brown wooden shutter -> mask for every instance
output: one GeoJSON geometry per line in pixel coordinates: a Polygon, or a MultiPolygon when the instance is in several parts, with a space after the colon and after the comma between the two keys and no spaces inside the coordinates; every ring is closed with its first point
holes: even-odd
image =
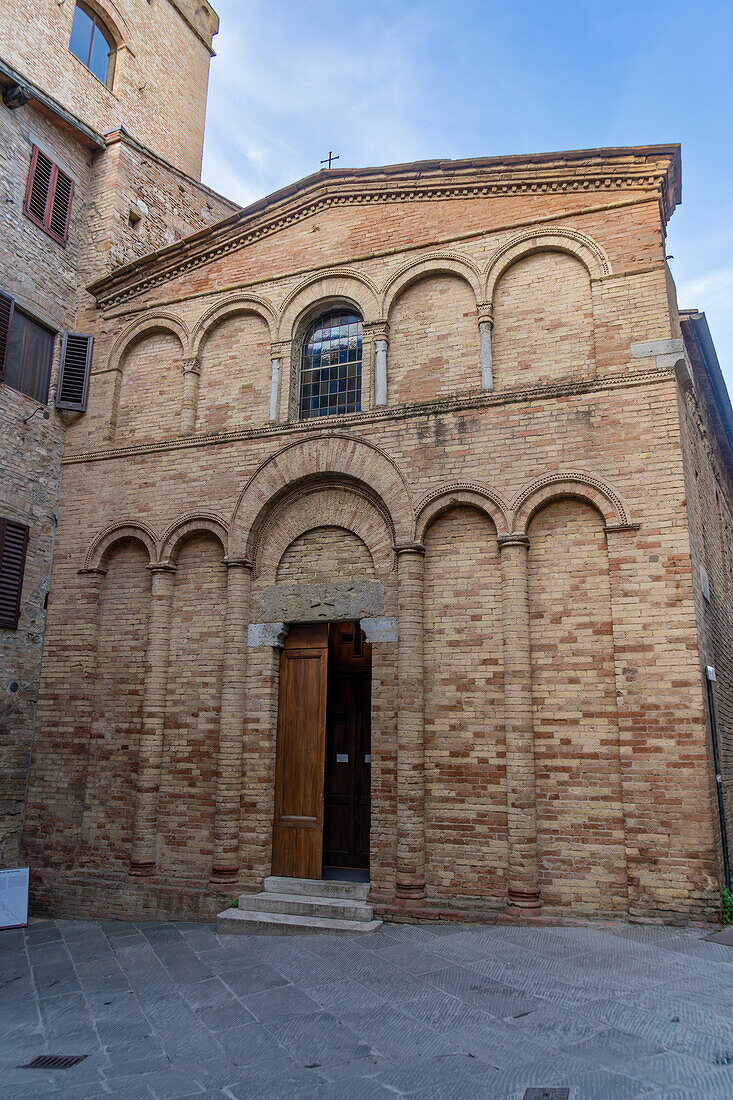
{"type": "Polygon", "coordinates": [[[86,408],[93,340],[93,336],[65,331],[63,337],[61,355],[61,363],[56,395],[56,407],[83,412],[86,408]]]}
{"type": "Polygon", "coordinates": [[[14,299],[0,291],[0,381],[4,378],[11,327],[14,309],[14,299]]]}
{"type": "Polygon", "coordinates": [[[49,200],[54,165],[51,161],[38,147],[34,145],[30,166],[24,206],[24,211],[29,218],[42,228],[46,226],[46,213],[49,200]]]}
{"type": "Polygon", "coordinates": [[[65,173],[38,147],[34,145],[31,161],[23,210],[26,216],[60,243],[64,245],[67,239],[74,185],[70,177],[65,173]]]}
{"type": "Polygon", "coordinates": [[[20,613],[20,604],[29,532],[28,526],[6,519],[0,519],[0,626],[17,629],[20,613]]]}
{"type": "Polygon", "coordinates": [[[48,229],[52,236],[56,237],[60,243],[65,243],[67,239],[74,185],[72,180],[59,168],[55,166],[55,178],[48,216],[48,229]]]}

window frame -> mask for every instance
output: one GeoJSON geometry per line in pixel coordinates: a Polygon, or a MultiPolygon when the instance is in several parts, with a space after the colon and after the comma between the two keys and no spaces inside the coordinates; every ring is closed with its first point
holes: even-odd
{"type": "Polygon", "coordinates": [[[74,13],[79,9],[91,20],[92,25],[86,61],[71,49],[71,35],[73,31],[73,16],[68,48],[69,52],[102,84],[112,92],[116,67],[117,41],[107,22],[96,10],[80,0],[75,0],[74,13]],[[95,32],[98,28],[104,40],[110,47],[108,58],[108,66],[106,78],[100,77],[91,67],[91,61],[95,32]]]}
{"type": "Polygon", "coordinates": [[[70,222],[75,186],[74,179],[69,175],[42,149],[34,143],[29,169],[23,206],[23,213],[28,219],[64,248],[68,240],[70,222]],[[38,162],[39,154],[47,160],[51,167],[43,217],[39,218],[32,210],[31,203],[38,162]],[[63,236],[58,234],[53,228],[51,222],[59,177],[60,176],[69,183],[69,192],[63,236]]]}
{"type": "MultiPolygon", "coordinates": [[[[298,421],[307,421],[329,419],[340,416],[348,416],[363,411],[364,353],[364,321],[360,312],[353,304],[334,302],[330,304],[322,303],[319,312],[312,312],[303,330],[303,335],[298,348],[298,362],[296,404],[296,413],[298,421]],[[334,411],[328,406],[316,412],[304,409],[303,404],[306,399],[303,392],[305,384],[313,384],[305,381],[305,371],[314,369],[306,366],[307,349],[312,340],[314,334],[325,321],[337,314],[350,315],[358,325],[359,354],[356,361],[358,368],[358,400],[353,401],[357,408],[338,411],[338,402],[334,411]]],[[[328,383],[338,382],[338,367],[343,364],[337,362],[318,369],[336,369],[336,378],[329,377],[328,383]]],[[[348,374],[346,392],[348,394],[348,374]]],[[[320,379],[316,384],[323,384],[320,379]]],[[[348,358],[344,365],[348,366],[348,358]]]]}
{"type": "Polygon", "coordinates": [[[9,523],[23,532],[23,543],[21,552],[20,565],[17,583],[17,597],[15,610],[13,614],[6,618],[0,613],[0,627],[12,630],[17,630],[20,621],[22,598],[30,530],[28,525],[6,517],[0,517],[0,588],[3,584],[2,564],[5,547],[7,527],[9,523]]]}
{"type": "Polygon", "coordinates": [[[18,305],[17,301],[5,292],[0,290],[0,297],[9,303],[8,314],[7,336],[4,349],[0,347],[0,382],[32,401],[44,406],[48,406],[55,349],[55,343],[59,332],[37,318],[29,311],[18,305]],[[47,332],[51,338],[50,350],[45,383],[45,392],[43,396],[27,393],[15,385],[7,379],[7,367],[13,326],[16,316],[20,316],[47,332]]]}

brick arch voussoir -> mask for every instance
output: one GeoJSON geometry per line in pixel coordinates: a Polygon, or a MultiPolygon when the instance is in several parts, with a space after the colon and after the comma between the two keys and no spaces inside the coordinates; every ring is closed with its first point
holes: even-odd
{"type": "Polygon", "coordinates": [[[228,544],[228,530],[225,521],[217,515],[211,513],[193,514],[189,513],[175,521],[167,530],[159,541],[157,560],[159,564],[176,564],[179,551],[184,542],[198,534],[205,533],[212,534],[220,543],[226,557],[228,544]]]}
{"type": "Polygon", "coordinates": [[[281,499],[268,514],[258,532],[253,550],[256,577],[264,584],[273,583],[282,557],[292,542],[314,529],[324,527],[336,527],[356,535],[366,547],[377,575],[387,574],[394,569],[393,533],[388,518],[375,500],[366,495],[354,483],[346,482],[328,484],[321,481],[302,483],[281,499]]]}
{"type": "Polygon", "coordinates": [[[473,292],[478,306],[482,299],[482,278],[478,266],[469,258],[453,252],[441,252],[421,256],[406,263],[389,279],[382,290],[381,309],[383,317],[388,319],[395,302],[399,296],[416,282],[434,275],[451,275],[459,278],[470,286],[473,292]]]}
{"type": "Polygon", "coordinates": [[[195,324],[191,336],[191,357],[198,359],[201,355],[206,341],[216,328],[229,318],[240,315],[253,314],[261,318],[267,326],[271,341],[276,338],[277,318],[273,305],[264,297],[249,295],[233,295],[219,302],[206,311],[195,324]]]}
{"type": "Polygon", "coordinates": [[[456,508],[467,507],[479,510],[491,519],[498,534],[506,534],[509,530],[507,504],[499,494],[480,485],[465,483],[460,483],[455,485],[435,490],[422,500],[417,510],[415,533],[415,542],[422,543],[429,528],[438,518],[447,512],[456,508]]]}
{"type": "Polygon", "coordinates": [[[107,560],[114,546],[121,542],[132,540],[137,542],[144,546],[148,554],[150,565],[155,564],[157,560],[156,545],[156,538],[152,529],[146,525],[133,520],[122,520],[108,527],[97,536],[88,549],[83,566],[83,570],[97,570],[104,569],[107,560]]]}
{"type": "Polygon", "coordinates": [[[180,318],[168,313],[157,313],[140,318],[127,326],[117,338],[110,352],[108,359],[108,369],[120,370],[126,352],[135,344],[149,335],[153,335],[162,331],[173,334],[179,340],[182,358],[187,358],[189,353],[190,339],[189,331],[186,325],[180,318]]]}
{"type": "Polygon", "coordinates": [[[278,325],[278,340],[296,339],[305,319],[310,319],[319,303],[327,304],[337,302],[348,303],[354,305],[365,322],[372,322],[379,319],[379,294],[373,281],[360,272],[350,269],[325,271],[309,277],[292,290],[283,302],[279,312],[278,325]]]}
{"type": "Polygon", "coordinates": [[[630,525],[628,509],[620,495],[600,479],[590,475],[575,472],[544,477],[527,486],[514,500],[512,505],[511,532],[526,534],[533,518],[545,505],[555,500],[568,499],[577,499],[589,504],[601,514],[607,527],[624,526],[630,525]]]}
{"type": "Polygon", "coordinates": [[[495,252],[487,265],[484,298],[492,307],[497,284],[508,269],[521,259],[540,252],[560,251],[573,256],[586,268],[591,279],[611,273],[611,266],[605,251],[589,236],[576,230],[552,228],[532,229],[514,236],[495,252]]]}
{"type": "Polygon", "coordinates": [[[271,511],[293,487],[325,480],[355,485],[375,499],[388,517],[394,540],[398,543],[411,542],[414,529],[414,511],[406,479],[391,458],[374,445],[346,435],[332,433],[291,443],[264,461],[247,482],[236,505],[230,526],[229,552],[231,556],[251,558],[259,529],[271,511]]]}

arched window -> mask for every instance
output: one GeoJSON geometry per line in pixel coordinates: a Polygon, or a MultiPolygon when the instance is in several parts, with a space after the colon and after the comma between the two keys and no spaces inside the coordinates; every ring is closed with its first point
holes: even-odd
{"type": "Polygon", "coordinates": [[[115,45],[113,37],[98,15],[84,3],[76,3],[69,46],[70,51],[101,81],[111,88],[114,74],[115,52],[115,45]]]}
{"type": "Polygon", "coordinates": [[[300,385],[300,418],[309,418],[361,411],[362,343],[362,322],[358,315],[346,309],[336,309],[318,318],[308,331],[303,346],[300,385]]]}

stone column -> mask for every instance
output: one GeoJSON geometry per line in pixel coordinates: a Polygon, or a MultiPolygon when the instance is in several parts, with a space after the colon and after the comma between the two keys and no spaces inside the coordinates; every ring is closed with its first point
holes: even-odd
{"type": "Polygon", "coordinates": [[[269,420],[273,422],[277,421],[278,417],[279,390],[280,386],[281,358],[277,357],[271,357],[271,384],[270,397],[269,420]]]}
{"type": "Polygon", "coordinates": [[[381,336],[375,339],[376,359],[375,382],[375,406],[385,406],[387,403],[387,358],[388,340],[386,336],[381,336]]]}
{"type": "Polygon", "coordinates": [[[507,780],[508,850],[509,863],[507,912],[526,916],[537,915],[541,909],[537,847],[534,741],[531,682],[531,657],[528,586],[528,561],[529,539],[525,534],[500,535],[498,540],[501,554],[506,756],[507,780]]]}
{"type": "Polygon", "coordinates": [[[194,433],[196,426],[198,397],[200,374],[200,362],[196,357],[183,360],[183,390],[181,416],[181,435],[190,435],[194,433]]]}
{"type": "Polygon", "coordinates": [[[152,574],[152,581],[143,705],[142,726],[140,735],[138,777],[130,874],[144,875],[154,871],[156,858],[157,815],[167,688],[167,676],[170,640],[170,625],[175,566],[168,564],[148,566],[152,574]]]}
{"type": "Polygon", "coordinates": [[[246,698],[247,637],[249,623],[251,586],[253,563],[245,559],[227,559],[227,601],[224,661],[222,678],[214,852],[211,878],[224,879],[234,877],[239,869],[239,831],[242,779],[243,738],[246,698]]]}
{"type": "Polygon", "coordinates": [[[396,895],[398,899],[420,900],[425,897],[424,748],[423,652],[423,581],[425,548],[420,544],[409,544],[396,547],[398,558],[398,708],[397,731],[397,846],[396,895]]]}
{"type": "Polygon", "coordinates": [[[481,387],[483,391],[492,391],[494,387],[493,380],[492,349],[493,312],[490,305],[485,304],[479,307],[479,327],[481,346],[481,377],[482,383],[481,387]]]}

